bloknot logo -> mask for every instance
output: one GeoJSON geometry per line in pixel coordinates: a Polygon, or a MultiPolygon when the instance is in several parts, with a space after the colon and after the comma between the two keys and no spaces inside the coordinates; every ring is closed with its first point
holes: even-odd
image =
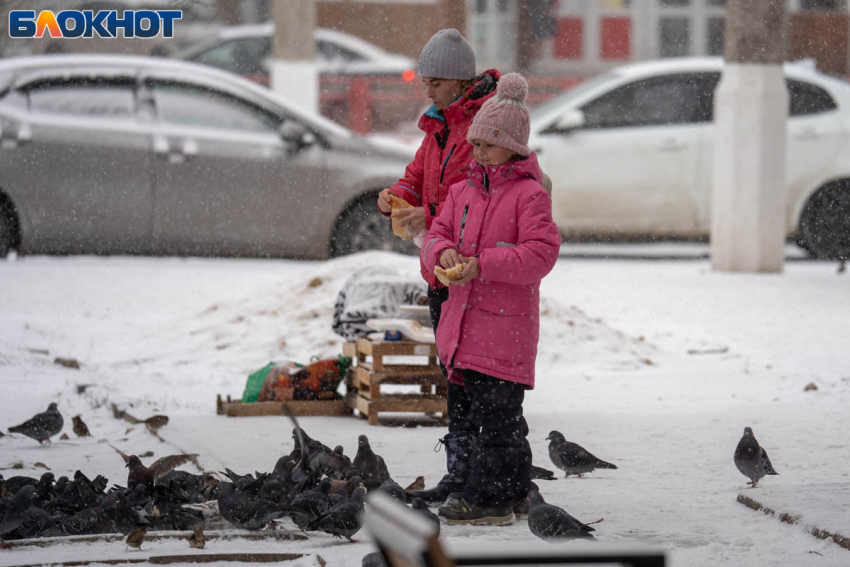
{"type": "Polygon", "coordinates": [[[46,34],[53,38],[91,38],[96,36],[103,38],[117,38],[119,28],[124,38],[153,38],[161,33],[162,37],[169,38],[174,37],[174,22],[182,18],[182,10],[124,10],[120,17],[117,10],[102,10],[95,12],[91,10],[65,10],[55,13],[50,10],[43,10],[36,16],[35,10],[10,10],[9,15],[9,36],[13,38],[41,38],[46,34]]]}

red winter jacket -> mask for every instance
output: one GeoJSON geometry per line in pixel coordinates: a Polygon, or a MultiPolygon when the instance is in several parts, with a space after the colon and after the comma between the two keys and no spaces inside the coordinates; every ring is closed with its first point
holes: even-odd
{"type": "Polygon", "coordinates": [[[476,163],[465,171],[466,179],[452,186],[442,214],[433,224],[425,239],[420,255],[423,264],[433,269],[446,249],[453,248],[466,257],[478,256],[479,276],[466,285],[449,287],[449,298],[443,305],[436,338],[439,356],[449,371],[449,381],[458,384],[464,383],[460,369],[470,369],[533,388],[539,331],[539,284],[554,266],[558,256],[561,239],[559,231],[552,218],[550,198],[539,182],[543,179],[534,153],[526,159],[511,161],[502,165],[482,167],[476,163]]]}
{"type": "MultiPolygon", "coordinates": [[[[434,219],[440,214],[450,186],[466,176],[463,172],[472,159],[472,147],[467,141],[467,132],[473,118],[485,101],[495,94],[497,82],[501,75],[497,70],[488,70],[477,78],[476,82],[462,98],[440,112],[432,105],[420,119],[418,126],[426,134],[413,160],[407,167],[404,176],[390,188],[394,193],[416,207],[425,207],[426,230],[430,228],[434,219]]],[[[443,287],[436,279],[432,270],[421,265],[421,274],[431,287],[443,287]]]]}

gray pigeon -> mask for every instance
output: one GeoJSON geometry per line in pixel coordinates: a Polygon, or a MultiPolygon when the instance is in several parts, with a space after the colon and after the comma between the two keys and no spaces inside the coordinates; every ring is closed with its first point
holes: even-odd
{"type": "Polygon", "coordinates": [[[113,519],[112,523],[113,531],[122,534],[126,536],[137,529],[143,524],[147,524],[149,522],[142,518],[138,512],[130,503],[126,498],[123,493],[118,492],[116,505],[113,511],[113,519]]]}
{"type": "Polygon", "coordinates": [[[559,507],[547,504],[540,493],[532,490],[529,494],[530,508],[528,519],[528,524],[532,533],[538,537],[552,543],[562,540],[579,539],[595,539],[591,533],[595,529],[581,522],[559,507]]]}
{"type": "Polygon", "coordinates": [[[40,534],[42,536],[52,536],[98,534],[108,533],[112,532],[112,524],[114,511],[117,501],[117,497],[110,494],[98,506],[85,509],[72,515],[62,518],[58,524],[40,534]]]}
{"type": "Polygon", "coordinates": [[[331,508],[328,494],[332,483],[331,479],[326,477],[320,481],[319,485],[313,490],[299,494],[294,498],[290,505],[290,517],[300,529],[304,530],[317,518],[327,513],[331,508]]]}
{"type": "Polygon", "coordinates": [[[330,507],[333,507],[344,502],[348,500],[349,496],[344,486],[340,486],[335,492],[328,494],[328,498],[330,503],[330,507]]]}
{"type": "MultiPolygon", "coordinates": [[[[307,455],[307,449],[314,440],[302,429],[298,427],[296,421],[296,427],[293,428],[292,437],[295,445],[289,456],[296,462],[297,462],[307,455]]],[[[322,443],[317,441],[324,451],[330,453],[334,453],[331,449],[322,443]]]]}
{"type": "Polygon", "coordinates": [[[767,475],[779,475],[774,469],[764,448],[761,447],[754,436],[753,431],[750,427],[745,427],[743,435],[736,448],[734,455],[734,462],[739,471],[751,480],[747,483],[753,487],[755,487],[760,479],[767,475]]]}
{"type": "Polygon", "coordinates": [[[5,480],[5,489],[12,495],[25,486],[30,485],[35,486],[39,483],[39,479],[26,476],[13,476],[5,480]]]}
{"type": "Polygon", "coordinates": [[[429,508],[425,502],[419,498],[414,497],[412,500],[412,507],[413,511],[424,517],[436,526],[436,534],[440,535],[440,520],[429,508]]]}
{"type": "Polygon", "coordinates": [[[271,521],[284,515],[287,511],[284,506],[265,501],[255,496],[246,493],[238,492],[232,483],[222,483],[219,491],[217,500],[221,516],[230,523],[239,528],[253,530],[258,530],[268,525],[271,521]]]}
{"type": "Polygon", "coordinates": [[[308,453],[307,462],[308,468],[312,471],[318,471],[336,478],[341,478],[342,474],[351,467],[351,463],[333,451],[328,451],[322,443],[316,440],[311,440],[308,445],[308,453]]]}
{"type": "Polygon", "coordinates": [[[32,504],[27,511],[24,520],[17,529],[8,534],[9,539],[20,539],[36,537],[43,531],[49,529],[55,525],[56,521],[49,513],[32,504]]]}
{"type": "Polygon", "coordinates": [[[556,480],[555,473],[547,469],[540,467],[532,465],[532,479],[547,480],[556,480]]]}
{"type": "Polygon", "coordinates": [[[36,489],[31,484],[19,489],[13,497],[0,524],[0,538],[19,528],[26,518],[27,512],[32,504],[33,499],[37,497],[36,489]]]}
{"type": "Polygon", "coordinates": [[[362,515],[364,508],[363,500],[367,490],[361,486],[356,489],[349,500],[330,509],[328,513],[311,522],[307,530],[319,530],[337,537],[345,537],[351,542],[356,541],[351,538],[362,528],[362,515]]]}
{"type": "Polygon", "coordinates": [[[26,421],[16,426],[8,428],[10,433],[20,433],[29,437],[42,443],[46,441],[50,443],[49,438],[58,434],[62,430],[64,423],[63,417],[58,410],[56,403],[51,403],[48,407],[47,411],[38,414],[26,421]]]}
{"type": "Polygon", "coordinates": [[[549,455],[554,465],[565,472],[565,477],[576,475],[580,478],[585,474],[597,469],[617,469],[617,466],[599,459],[578,444],[567,441],[560,432],[553,430],[546,439],[550,441],[549,448],[549,455]]]}
{"type": "Polygon", "coordinates": [[[391,479],[381,483],[377,490],[385,493],[395,499],[403,503],[407,503],[407,494],[401,486],[391,479]]]}
{"type": "Polygon", "coordinates": [[[361,563],[361,567],[387,567],[387,564],[381,551],[376,551],[368,554],[363,557],[361,563]]]}
{"type": "Polygon", "coordinates": [[[43,501],[47,501],[49,498],[53,489],[54,475],[50,472],[46,472],[37,480],[31,477],[23,476],[14,476],[5,481],[5,487],[8,492],[13,495],[24,486],[31,485],[35,487],[39,497],[43,501]]]}
{"type": "Polygon", "coordinates": [[[358,450],[353,462],[354,467],[364,475],[368,477],[382,482],[390,479],[390,475],[383,458],[372,451],[368,438],[364,435],[358,436],[358,450]]]}

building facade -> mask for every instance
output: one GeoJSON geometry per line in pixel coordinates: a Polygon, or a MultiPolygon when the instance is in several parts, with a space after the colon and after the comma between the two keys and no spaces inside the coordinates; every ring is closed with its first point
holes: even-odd
{"type": "MultiPolygon", "coordinates": [[[[509,68],[516,65],[533,74],[589,76],[628,62],[667,57],[723,55],[726,0],[467,0],[467,33],[473,43],[482,66],[509,68]],[[524,13],[540,9],[541,2],[553,24],[550,38],[519,40],[524,13]],[[532,52],[525,65],[517,65],[524,52],[532,52]]],[[[788,59],[814,58],[821,71],[839,75],[848,74],[848,0],[787,0],[788,24],[788,59]]]]}

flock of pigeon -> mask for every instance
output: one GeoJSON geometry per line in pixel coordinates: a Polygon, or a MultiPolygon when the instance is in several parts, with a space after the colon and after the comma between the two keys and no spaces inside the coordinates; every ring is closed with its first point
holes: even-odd
{"type": "MultiPolygon", "coordinates": [[[[339,445],[332,449],[307,435],[291,414],[295,427],[293,431],[294,449],[278,459],[270,473],[239,474],[227,469],[220,475],[191,473],[174,469],[187,462],[196,462],[197,454],[169,455],[145,466],[138,457],[113,448],[123,459],[128,470],[127,485],[108,487],[108,480],[100,475],[91,480],[78,469],[72,479],[46,472],[38,479],[24,476],[0,477],[0,546],[8,546],[7,541],[34,537],[116,533],[125,534],[128,546],[139,548],[148,530],[191,530],[190,546],[204,547],[204,530],[229,525],[248,530],[271,529],[288,519],[305,532],[317,531],[350,540],[361,529],[365,494],[371,490],[382,491],[406,504],[433,523],[439,533],[440,519],[421,501],[408,493],[425,487],[422,476],[404,489],[392,479],[384,459],[373,451],[365,434],[359,436],[356,456],[351,460],[339,445]]],[[[536,487],[529,495],[528,527],[533,534],[549,542],[581,538],[592,539],[594,529],[555,505],[546,503],[536,487]]],[[[579,445],[569,442],[556,430],[548,434],[550,459],[567,476],[581,476],[596,469],[617,469],[615,465],[599,459],[579,445]]],[[[748,426],[734,453],[734,463],[753,487],[766,475],[776,474],[765,451],[756,440],[748,426]]],[[[62,430],[64,420],[53,402],[46,411],[9,430],[45,443],[62,430]]],[[[535,479],[554,480],[554,473],[535,466],[535,479]]]]}

